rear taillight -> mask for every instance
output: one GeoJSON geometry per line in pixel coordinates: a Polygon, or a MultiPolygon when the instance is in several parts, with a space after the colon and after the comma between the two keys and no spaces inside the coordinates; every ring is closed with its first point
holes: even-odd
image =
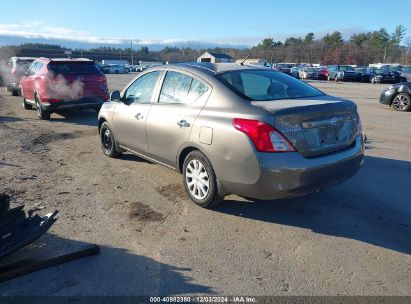
{"type": "Polygon", "coordinates": [[[51,103],[61,102],[63,100],[60,99],[52,98],[47,100],[51,103]]]}
{"type": "Polygon", "coordinates": [[[106,81],[106,77],[104,76],[98,76],[95,78],[96,82],[105,82],[106,81]]]}
{"type": "Polygon", "coordinates": [[[248,136],[255,146],[258,152],[295,152],[296,150],[294,147],[280,132],[270,125],[260,121],[254,120],[236,118],[232,121],[234,128],[244,133],[248,136]]]}

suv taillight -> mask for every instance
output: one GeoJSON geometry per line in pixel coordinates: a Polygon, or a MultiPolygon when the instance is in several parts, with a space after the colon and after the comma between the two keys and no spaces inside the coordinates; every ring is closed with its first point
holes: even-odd
{"type": "Polygon", "coordinates": [[[95,78],[96,82],[105,82],[106,81],[106,77],[104,75],[102,76],[98,76],[95,78]]]}
{"type": "Polygon", "coordinates": [[[244,133],[248,136],[255,146],[258,152],[295,152],[296,150],[292,144],[277,130],[269,124],[256,120],[252,120],[246,119],[234,118],[232,122],[235,129],[236,129],[244,133]]]}

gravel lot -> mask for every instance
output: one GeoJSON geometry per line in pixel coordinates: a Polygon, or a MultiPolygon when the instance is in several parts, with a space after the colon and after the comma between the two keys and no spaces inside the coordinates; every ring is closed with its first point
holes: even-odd
{"type": "MultiPolygon", "coordinates": [[[[11,196],[13,204],[25,204],[29,207],[41,202],[47,212],[58,209],[61,217],[40,242],[68,243],[89,242],[101,244],[101,254],[51,268],[0,284],[0,295],[171,295],[194,294],[257,295],[411,295],[411,142],[410,113],[400,113],[378,103],[378,96],[384,85],[349,83],[333,83],[312,81],[311,84],[330,94],[349,98],[357,103],[368,140],[364,166],[353,179],[332,189],[298,199],[262,202],[250,202],[236,196],[227,197],[225,203],[215,211],[201,209],[190,202],[184,191],[180,175],[159,165],[152,164],[127,153],[120,159],[108,159],[99,149],[95,111],[83,111],[64,116],[53,114],[51,121],[39,121],[35,112],[22,110],[19,98],[11,96],[4,88],[0,88],[0,192],[11,196]]],[[[134,74],[122,75],[108,75],[110,90],[122,89],[134,74]]]]}

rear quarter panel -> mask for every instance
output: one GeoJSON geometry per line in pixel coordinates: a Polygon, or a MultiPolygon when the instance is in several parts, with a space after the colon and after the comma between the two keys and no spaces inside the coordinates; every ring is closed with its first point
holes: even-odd
{"type": "Polygon", "coordinates": [[[239,118],[256,119],[268,122],[272,124],[272,118],[267,111],[258,108],[251,105],[249,101],[243,99],[230,91],[223,85],[215,84],[212,92],[206,104],[200,113],[192,129],[189,140],[185,146],[181,147],[180,151],[189,146],[195,147],[204,153],[209,159],[219,180],[228,180],[233,182],[248,183],[257,181],[260,175],[260,169],[256,155],[254,146],[248,137],[243,133],[234,128],[232,122],[233,118],[239,118]],[[212,135],[211,144],[205,143],[200,140],[201,132],[203,128],[211,129],[212,135]]]}

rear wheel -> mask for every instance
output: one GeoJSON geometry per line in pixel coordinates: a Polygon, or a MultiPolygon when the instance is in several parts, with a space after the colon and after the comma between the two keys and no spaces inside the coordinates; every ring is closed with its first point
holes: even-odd
{"type": "Polygon", "coordinates": [[[105,155],[106,155],[113,158],[117,157],[122,154],[117,150],[117,149],[115,140],[110,128],[109,123],[105,122],[101,125],[100,130],[100,141],[102,149],[105,155]]]}
{"type": "Polygon", "coordinates": [[[395,110],[400,111],[409,111],[411,108],[411,99],[409,94],[405,93],[398,93],[394,98],[392,102],[392,106],[395,110]]]}
{"type": "Polygon", "coordinates": [[[185,188],[192,201],[203,208],[214,208],[222,202],[222,198],[218,193],[216,178],[212,165],[205,155],[199,151],[190,152],[184,161],[183,168],[183,180],[185,188]]]}
{"type": "Polygon", "coordinates": [[[48,111],[43,109],[40,103],[37,95],[35,95],[35,104],[38,116],[41,120],[49,120],[50,118],[50,114],[52,114],[48,111]]]}
{"type": "Polygon", "coordinates": [[[14,96],[19,96],[19,90],[12,87],[11,92],[13,97],[14,96]]]}
{"type": "Polygon", "coordinates": [[[22,100],[22,105],[25,110],[30,110],[32,109],[32,105],[31,105],[27,103],[23,92],[21,89],[20,87],[20,89],[22,100]]]}

